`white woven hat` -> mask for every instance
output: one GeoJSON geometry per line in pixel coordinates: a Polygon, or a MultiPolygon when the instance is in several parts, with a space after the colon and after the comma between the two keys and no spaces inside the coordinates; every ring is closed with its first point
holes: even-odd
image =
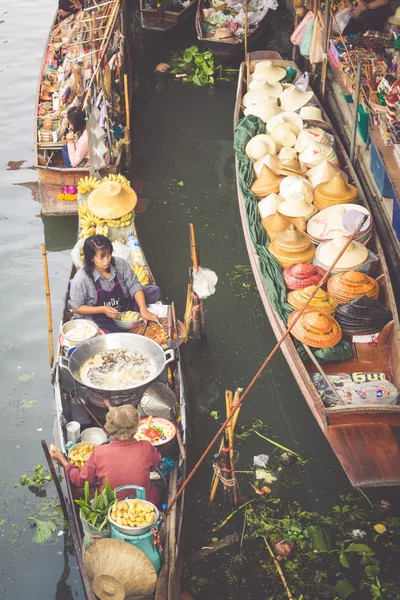
{"type": "Polygon", "coordinates": [[[266,128],[268,133],[271,133],[275,127],[285,122],[289,122],[296,126],[298,130],[296,134],[298,136],[300,132],[303,128],[303,121],[297,113],[293,112],[282,112],[270,118],[267,124],[266,128]]]}
{"type": "Polygon", "coordinates": [[[311,184],[314,189],[318,184],[330,181],[336,174],[338,172],[340,172],[344,180],[348,183],[348,177],[346,173],[340,169],[335,165],[327,161],[325,161],[318,164],[314,167],[308,170],[306,175],[311,184]]]}
{"type": "Polygon", "coordinates": [[[277,174],[279,169],[279,161],[275,155],[271,154],[266,154],[266,155],[257,160],[253,165],[254,173],[256,178],[260,177],[263,165],[268,166],[271,170],[277,174]]]}
{"type": "Polygon", "coordinates": [[[296,142],[296,135],[295,131],[298,130],[297,126],[289,122],[285,122],[275,127],[271,134],[271,136],[277,144],[277,150],[279,150],[283,147],[288,147],[290,148],[294,146],[296,142]]]}
{"type": "Polygon", "coordinates": [[[297,157],[297,153],[295,149],[293,148],[286,147],[282,147],[276,157],[280,160],[285,160],[283,161],[291,160],[295,160],[297,157]]]}
{"type": "Polygon", "coordinates": [[[306,201],[313,204],[313,190],[311,184],[303,177],[295,175],[290,176],[286,177],[282,181],[280,185],[280,194],[285,200],[289,200],[293,194],[303,194],[306,201]]]}
{"type": "Polygon", "coordinates": [[[267,154],[276,154],[276,145],[274,140],[269,135],[265,134],[258,134],[251,139],[246,146],[245,151],[248,157],[254,162],[263,157],[267,154]]]}
{"type": "Polygon", "coordinates": [[[339,162],[337,156],[332,147],[325,144],[322,144],[311,141],[306,147],[302,153],[300,153],[299,158],[300,162],[309,168],[311,168],[320,163],[327,161],[336,164],[339,162]]]}
{"type": "Polygon", "coordinates": [[[311,90],[306,92],[301,92],[294,86],[286,88],[279,97],[282,111],[296,111],[302,107],[310,101],[314,94],[311,90]]]}
{"type": "MultiPolygon", "coordinates": [[[[351,269],[355,267],[360,266],[365,263],[368,257],[368,249],[362,244],[360,242],[352,241],[335,266],[335,270],[340,269],[351,269]]],[[[322,265],[330,266],[348,241],[348,236],[341,236],[320,244],[317,248],[315,256],[322,265]]]]}
{"type": "Polygon", "coordinates": [[[246,93],[243,98],[242,103],[244,107],[248,107],[262,101],[267,101],[271,98],[277,98],[281,94],[283,90],[282,86],[278,83],[270,84],[264,79],[259,78],[252,81],[249,85],[249,92],[246,93]]]}
{"type": "Polygon", "coordinates": [[[279,195],[275,193],[272,193],[258,202],[258,209],[260,216],[261,220],[275,213],[279,205],[284,202],[284,199],[279,195]]]}
{"type": "Polygon", "coordinates": [[[311,124],[319,127],[323,129],[328,129],[332,126],[323,119],[322,111],[319,107],[311,106],[304,106],[300,111],[300,117],[305,121],[311,124]]]}
{"type": "Polygon", "coordinates": [[[285,78],[286,74],[286,69],[281,68],[274,65],[269,59],[264,61],[257,62],[254,69],[253,78],[254,79],[261,77],[265,77],[266,80],[270,83],[275,83],[280,81],[285,78]]]}
{"type": "Polygon", "coordinates": [[[258,102],[257,104],[251,105],[244,110],[244,116],[254,115],[258,117],[265,123],[273,116],[280,113],[281,111],[275,98],[270,98],[267,100],[263,100],[258,102]]]}
{"type": "Polygon", "coordinates": [[[312,204],[306,201],[305,197],[303,193],[294,193],[277,207],[278,212],[286,216],[291,217],[299,217],[303,218],[307,221],[317,212],[317,208],[312,204]]]}
{"type": "Polygon", "coordinates": [[[322,143],[329,145],[329,141],[324,131],[320,128],[312,128],[308,129],[303,129],[300,133],[297,139],[296,143],[295,148],[298,153],[301,153],[311,141],[322,143]]]}

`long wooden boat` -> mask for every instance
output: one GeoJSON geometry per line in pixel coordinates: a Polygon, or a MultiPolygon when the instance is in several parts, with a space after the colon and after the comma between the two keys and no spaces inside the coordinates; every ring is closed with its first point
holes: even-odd
{"type": "MultiPolygon", "coordinates": [[[[316,369],[312,362],[303,362],[290,336],[282,346],[282,351],[307,403],[353,486],[358,487],[394,486],[400,484],[400,405],[385,405],[379,404],[336,406],[329,408],[325,406],[311,378],[316,369]]],[[[352,343],[352,358],[339,363],[324,363],[323,368],[327,375],[337,373],[360,373],[381,372],[400,390],[400,344],[399,319],[387,266],[379,237],[375,232],[368,246],[379,258],[377,270],[372,274],[380,283],[380,301],[392,311],[393,320],[385,326],[376,345],[365,343],[352,343]]],[[[275,310],[269,298],[254,243],[256,233],[249,225],[243,193],[238,181],[238,199],[245,240],[256,283],[266,312],[277,339],[281,338],[287,327],[275,310]]],[[[348,174],[350,182],[357,187],[360,203],[369,209],[361,186],[336,132],[332,129],[341,166],[348,174]]],[[[246,66],[243,62],[240,69],[234,119],[235,127],[242,115],[241,100],[246,91],[246,66]]],[[[250,55],[251,63],[271,58],[268,52],[257,52],[250,55]]],[[[293,63],[281,60],[273,60],[277,66],[299,68],[293,63]]],[[[238,169],[238,162],[236,158],[236,173],[238,169]]]]}
{"type": "MultiPolygon", "coordinates": [[[[183,561],[183,524],[185,500],[184,492],[164,522],[163,555],[162,564],[154,594],[140,600],[179,600],[179,595],[181,570],[183,561]]],[[[61,344],[62,340],[60,335],[58,347],[53,369],[54,398],[53,403],[54,429],[54,439],[57,446],[65,453],[66,441],[66,424],[73,419],[72,411],[77,409],[76,395],[93,410],[98,406],[98,399],[96,394],[96,404],[91,404],[87,389],[76,386],[68,369],[61,344]]],[[[168,378],[168,385],[176,395],[176,400],[179,407],[179,416],[177,425],[180,435],[179,453],[167,484],[164,480],[165,496],[169,504],[186,478],[187,414],[185,391],[184,387],[180,351],[176,348],[174,361],[168,364],[169,373],[163,372],[160,376],[165,382],[168,378]]],[[[72,486],[64,473],[62,481],[62,489],[68,513],[70,531],[81,576],[86,600],[96,600],[91,583],[85,572],[82,555],[83,549],[83,534],[76,503],[74,502],[72,486]]],[[[70,320],[72,316],[68,308],[69,292],[69,285],[64,300],[64,306],[60,329],[64,323],[70,320]]],[[[85,427],[98,426],[92,419],[88,423],[88,417],[83,409],[83,417],[86,421],[85,427]]],[[[150,474],[153,481],[160,481],[160,475],[156,472],[150,474]]],[[[150,267],[146,264],[151,284],[155,283],[150,267]]],[[[77,271],[73,265],[70,274],[70,281],[77,271]]],[[[133,234],[138,237],[133,224],[133,234]]]]}
{"type": "MultiPolygon", "coordinates": [[[[206,0],[198,0],[196,16],[196,28],[197,38],[212,52],[213,56],[224,62],[228,62],[238,58],[244,55],[244,41],[238,38],[218,39],[213,39],[214,36],[209,34],[205,31],[203,23],[203,9],[207,8],[206,0]]],[[[273,18],[274,11],[268,9],[266,13],[259,23],[257,27],[248,34],[248,44],[250,49],[267,31],[273,18]]]]}
{"type": "Polygon", "coordinates": [[[191,18],[195,14],[197,0],[191,0],[188,6],[180,11],[166,10],[163,8],[147,8],[146,5],[145,0],[140,0],[140,5],[141,25],[144,29],[162,32],[166,32],[177,27],[191,18]]]}
{"type": "MultiPolygon", "coordinates": [[[[123,5],[119,0],[112,0],[102,4],[94,11],[95,0],[85,0],[85,13],[78,13],[65,19],[65,23],[75,20],[80,22],[80,31],[72,35],[72,43],[68,48],[64,63],[66,69],[83,58],[82,73],[83,94],[72,101],[67,106],[63,106],[61,92],[65,88],[60,88],[59,107],[56,103],[43,100],[44,80],[48,77],[56,78],[61,61],[51,61],[54,49],[61,53],[62,42],[57,12],[53,21],[45,47],[38,80],[35,109],[34,136],[34,165],[38,174],[38,187],[42,213],[46,215],[68,215],[77,214],[77,200],[63,199],[63,188],[69,186],[75,187],[80,179],[91,174],[92,169],[79,167],[75,168],[65,168],[61,152],[63,145],[63,137],[67,123],[64,116],[71,105],[82,107],[89,119],[88,126],[90,160],[94,160],[92,149],[98,147],[100,140],[106,143],[109,156],[109,163],[99,167],[98,172],[103,176],[121,171],[124,157],[130,150],[130,143],[117,143],[113,127],[114,123],[125,129],[126,98],[123,73],[129,69],[124,60],[125,20],[123,5]],[[103,98],[107,98],[105,111],[104,134],[102,138],[92,135],[96,124],[90,121],[90,115],[95,104],[101,102],[103,98]],[[51,119],[51,129],[57,132],[57,141],[43,140],[44,122],[51,119]],[[108,83],[104,85],[105,73],[111,63],[111,91],[108,83]],[[114,109],[118,111],[119,117],[112,117],[114,109]]],[[[129,141],[127,131],[124,138],[129,141]]]]}

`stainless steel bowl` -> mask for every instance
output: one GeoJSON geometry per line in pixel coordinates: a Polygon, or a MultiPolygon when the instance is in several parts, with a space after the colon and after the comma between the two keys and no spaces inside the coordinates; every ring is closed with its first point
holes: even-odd
{"type": "MultiPolygon", "coordinates": [[[[144,525],[140,527],[134,527],[122,526],[118,524],[112,519],[111,515],[112,505],[108,511],[108,517],[109,521],[113,527],[119,531],[125,534],[134,536],[143,534],[149,531],[155,525],[159,518],[159,512],[156,506],[150,502],[145,500],[139,500],[141,503],[146,504],[151,506],[154,511],[156,515],[156,519],[152,523],[144,525]]],[[[132,503],[134,500],[125,499],[120,501],[121,502],[132,503]]]]}
{"type": "Polygon", "coordinates": [[[120,317],[125,313],[120,313],[119,317],[115,319],[112,319],[117,326],[122,329],[127,330],[133,329],[143,321],[144,320],[140,317],[135,321],[122,321],[120,317]]]}
{"type": "Polygon", "coordinates": [[[81,441],[87,443],[97,446],[104,444],[108,440],[107,436],[103,430],[99,427],[89,427],[84,430],[81,435],[81,441]]]}
{"type": "Polygon", "coordinates": [[[62,333],[66,341],[70,344],[74,346],[78,346],[87,341],[97,336],[99,329],[98,325],[95,322],[88,319],[76,319],[69,321],[62,326],[62,333]],[[68,334],[71,330],[75,329],[79,329],[87,326],[88,324],[92,329],[92,334],[84,340],[79,341],[75,340],[69,338],[68,334]]]}

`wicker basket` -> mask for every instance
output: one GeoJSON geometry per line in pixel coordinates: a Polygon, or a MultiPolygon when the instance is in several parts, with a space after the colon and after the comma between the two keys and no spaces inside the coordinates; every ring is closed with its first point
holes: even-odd
{"type": "MultiPolygon", "coordinates": [[[[185,341],[187,333],[184,324],[179,320],[177,321],[178,335],[178,339],[173,341],[174,347],[178,347],[185,341]]],[[[135,329],[135,330],[131,332],[142,336],[145,325],[145,322],[141,322],[135,329]]],[[[145,337],[149,337],[149,339],[152,339],[152,333],[153,329],[149,323],[149,325],[146,330],[145,337]]],[[[160,318],[159,320],[165,331],[167,331],[167,318],[160,318]]],[[[165,343],[160,344],[163,349],[167,349],[169,344],[165,343]]]]}

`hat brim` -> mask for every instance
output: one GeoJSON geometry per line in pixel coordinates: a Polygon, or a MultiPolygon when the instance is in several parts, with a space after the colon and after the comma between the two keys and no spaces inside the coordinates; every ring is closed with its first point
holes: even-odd
{"type": "Polygon", "coordinates": [[[303,121],[309,125],[316,126],[314,127],[319,127],[324,130],[330,130],[332,126],[331,125],[331,124],[325,121],[321,121],[316,119],[311,119],[303,118],[303,121]]]}
{"type": "Polygon", "coordinates": [[[398,19],[394,16],[388,18],[388,22],[390,22],[392,24],[396,25],[400,25],[400,18],[398,19]]]}

